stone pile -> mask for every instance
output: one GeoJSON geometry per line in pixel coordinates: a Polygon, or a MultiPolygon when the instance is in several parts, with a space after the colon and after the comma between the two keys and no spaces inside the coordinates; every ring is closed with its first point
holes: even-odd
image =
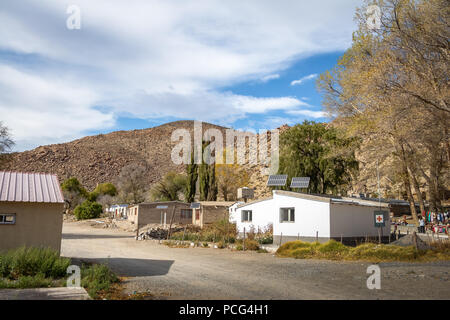
{"type": "MultiPolygon", "coordinates": [[[[162,240],[167,238],[169,232],[169,228],[153,227],[145,231],[139,233],[139,234],[136,238],[136,240],[157,239],[162,240]]],[[[185,228],[181,227],[172,227],[171,232],[172,234],[183,230],[185,228]]]]}

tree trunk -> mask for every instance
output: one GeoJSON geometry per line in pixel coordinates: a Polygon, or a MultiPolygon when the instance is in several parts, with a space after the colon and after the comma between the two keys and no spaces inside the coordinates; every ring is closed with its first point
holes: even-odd
{"type": "Polygon", "coordinates": [[[400,161],[401,163],[402,177],[404,185],[407,195],[408,201],[410,205],[411,214],[414,222],[418,227],[418,218],[415,206],[413,195],[412,195],[410,179],[408,169],[406,154],[403,144],[400,144],[401,157],[400,161]]]}
{"type": "Polygon", "coordinates": [[[415,191],[417,195],[418,202],[419,202],[420,212],[423,216],[425,213],[425,207],[424,202],[420,188],[419,184],[416,177],[414,173],[410,170],[411,172],[412,183],[415,191]]]}

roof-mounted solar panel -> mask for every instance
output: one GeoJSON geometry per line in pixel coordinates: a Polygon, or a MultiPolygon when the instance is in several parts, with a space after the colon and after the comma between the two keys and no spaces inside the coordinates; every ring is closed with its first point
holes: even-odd
{"type": "Polygon", "coordinates": [[[295,189],[309,188],[310,179],[310,177],[293,177],[291,181],[291,185],[290,188],[295,189]]]}
{"type": "Polygon", "coordinates": [[[270,175],[267,184],[267,186],[285,186],[287,181],[287,175],[270,175]]]}

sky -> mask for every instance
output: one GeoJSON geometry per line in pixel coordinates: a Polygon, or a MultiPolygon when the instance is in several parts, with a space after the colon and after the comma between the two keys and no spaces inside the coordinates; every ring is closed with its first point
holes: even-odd
{"type": "Polygon", "coordinates": [[[315,84],[318,75],[334,66],[338,59],[351,44],[352,32],[356,29],[353,17],[359,0],[293,0],[248,0],[244,1],[226,0],[165,1],[143,0],[111,1],[107,0],[39,0],[1,0],[0,6],[0,121],[9,128],[16,143],[13,151],[23,151],[43,145],[70,141],[84,136],[120,130],[142,129],[177,120],[198,120],[243,130],[273,129],[285,124],[293,125],[305,120],[328,121],[322,110],[320,97],[315,84]]]}

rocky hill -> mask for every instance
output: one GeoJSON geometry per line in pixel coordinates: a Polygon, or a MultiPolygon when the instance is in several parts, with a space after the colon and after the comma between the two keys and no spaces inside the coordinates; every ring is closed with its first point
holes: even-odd
{"type": "MultiPolygon", "coordinates": [[[[114,182],[124,166],[134,163],[140,164],[147,168],[146,177],[150,186],[160,180],[168,171],[184,172],[184,165],[175,165],[171,159],[171,152],[176,143],[171,142],[172,132],[177,129],[188,129],[193,138],[194,121],[176,121],[152,128],[129,131],[121,131],[85,137],[71,142],[38,147],[33,150],[11,154],[8,162],[2,166],[2,170],[34,172],[56,173],[61,181],[69,177],[76,177],[91,191],[98,183],[109,182],[114,182]]],[[[255,187],[257,196],[263,196],[271,193],[265,186],[266,179],[260,172],[261,166],[245,166],[249,173],[251,187],[255,187]]],[[[227,128],[207,123],[202,123],[203,130],[214,128],[223,131],[227,128]]]]}

